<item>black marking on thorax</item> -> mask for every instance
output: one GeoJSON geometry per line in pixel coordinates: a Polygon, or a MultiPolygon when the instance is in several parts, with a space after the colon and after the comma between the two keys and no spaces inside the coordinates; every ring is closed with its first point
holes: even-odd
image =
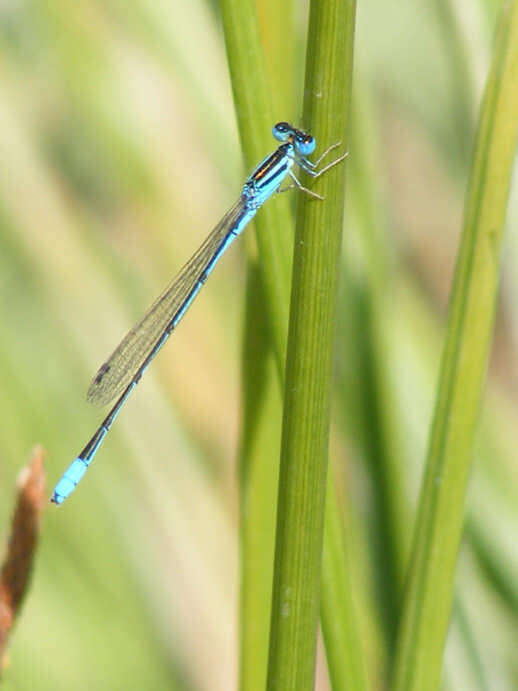
{"type": "Polygon", "coordinates": [[[267,175],[282,159],[286,157],[287,153],[290,148],[290,144],[282,144],[254,171],[253,176],[254,181],[259,181],[267,175]]]}

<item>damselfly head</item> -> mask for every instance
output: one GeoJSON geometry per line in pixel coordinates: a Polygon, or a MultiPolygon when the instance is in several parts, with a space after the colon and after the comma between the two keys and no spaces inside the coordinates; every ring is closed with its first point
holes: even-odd
{"type": "Polygon", "coordinates": [[[314,152],[316,146],[316,142],[315,138],[311,135],[300,130],[294,130],[294,140],[293,142],[296,149],[302,156],[307,156],[314,152]]]}
{"type": "Polygon", "coordinates": [[[292,138],[294,134],[294,129],[289,123],[285,122],[278,122],[272,129],[272,133],[275,139],[281,142],[285,142],[292,138]]]}
{"type": "Polygon", "coordinates": [[[275,139],[282,142],[291,142],[299,155],[303,156],[310,155],[315,150],[316,144],[315,138],[311,135],[301,130],[299,130],[286,122],[279,122],[272,128],[272,132],[275,139]]]}

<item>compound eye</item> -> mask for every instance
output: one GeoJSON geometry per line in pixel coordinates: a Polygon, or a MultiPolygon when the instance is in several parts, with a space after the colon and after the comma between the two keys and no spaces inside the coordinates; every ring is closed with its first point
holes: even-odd
{"type": "Polygon", "coordinates": [[[315,138],[311,135],[307,134],[302,135],[297,137],[296,142],[296,147],[299,153],[304,156],[311,155],[309,154],[313,153],[316,147],[316,142],[315,138]]]}
{"type": "Polygon", "coordinates": [[[286,122],[278,122],[272,129],[272,133],[275,139],[282,142],[286,141],[291,136],[293,132],[293,128],[286,122]]]}

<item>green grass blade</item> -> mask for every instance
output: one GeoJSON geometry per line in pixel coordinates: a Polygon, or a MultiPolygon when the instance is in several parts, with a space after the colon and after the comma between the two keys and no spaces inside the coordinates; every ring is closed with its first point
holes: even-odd
{"type": "MultiPolygon", "coordinates": [[[[269,367],[268,354],[271,346],[274,350],[278,381],[284,382],[290,285],[293,220],[286,195],[282,195],[275,203],[264,207],[255,219],[260,260],[261,277],[257,274],[255,265],[251,266],[253,277],[247,282],[247,310],[243,356],[243,413],[240,450],[241,562],[239,686],[244,691],[264,690],[268,653],[269,619],[273,568],[275,507],[272,500],[277,494],[280,405],[278,385],[269,367]]],[[[223,0],[222,7],[223,24],[238,124],[248,168],[258,163],[273,146],[271,131],[273,121],[272,104],[255,3],[249,1],[223,0]]]]}
{"type": "Polygon", "coordinates": [[[294,107],[296,88],[301,80],[295,77],[295,67],[298,63],[295,49],[295,39],[298,35],[295,22],[294,0],[285,0],[282,4],[281,13],[278,0],[257,0],[258,18],[264,53],[268,82],[271,86],[270,95],[272,100],[273,122],[285,121],[297,123],[299,110],[294,107]],[[282,21],[279,20],[282,12],[282,21]]]}
{"type": "Polygon", "coordinates": [[[393,689],[404,691],[434,689],[439,685],[442,655],[450,614],[455,567],[462,529],[464,501],[471,462],[472,448],[491,337],[498,280],[499,258],[518,124],[518,4],[514,2],[505,5],[495,45],[495,52],[482,108],[465,210],[465,219],[451,302],[446,342],[442,360],[439,388],[429,446],[427,465],[422,492],[394,673],[393,689]]]}
{"type": "Polygon", "coordinates": [[[321,621],[325,644],[327,664],[333,691],[344,691],[348,689],[359,691],[368,688],[366,665],[360,642],[357,612],[360,610],[358,593],[354,590],[350,566],[353,556],[350,546],[352,541],[348,531],[344,531],[343,523],[337,502],[335,487],[330,472],[327,492],[322,565],[321,621]]]}
{"type": "Polygon", "coordinates": [[[472,73],[473,67],[470,63],[468,51],[460,20],[454,2],[450,0],[435,0],[434,6],[439,22],[441,39],[444,46],[444,52],[449,59],[450,71],[450,89],[452,105],[452,113],[455,120],[455,131],[457,140],[454,145],[457,149],[461,162],[468,164],[473,132],[473,126],[474,78],[472,73]]]}
{"type": "MultiPolygon", "coordinates": [[[[345,166],[339,166],[319,181],[315,189],[326,197],[325,203],[317,203],[305,197],[300,199],[293,272],[293,290],[290,318],[280,475],[274,584],[268,677],[268,689],[298,690],[313,689],[316,636],[319,608],[320,574],[327,466],[331,369],[334,340],[338,269],[342,231],[345,166]]],[[[311,2],[303,124],[313,132],[321,146],[340,141],[345,142],[349,109],[355,5],[349,1],[311,2]]]]}
{"type": "MultiPolygon", "coordinates": [[[[272,148],[271,128],[273,123],[272,107],[258,25],[255,3],[250,0],[222,0],[222,11],[226,45],[239,129],[247,166],[251,167],[257,164],[272,148]]],[[[290,282],[292,234],[292,219],[289,207],[289,200],[280,198],[275,204],[266,204],[254,221],[257,231],[257,239],[260,255],[274,350],[281,380],[283,379],[286,350],[290,282]]]]}
{"type": "Polygon", "coordinates": [[[269,614],[271,599],[275,537],[275,506],[272,499],[277,496],[278,482],[278,460],[280,433],[281,407],[280,393],[264,306],[265,297],[261,280],[261,273],[258,264],[250,261],[247,277],[247,295],[242,363],[243,403],[240,449],[240,515],[241,559],[239,688],[243,691],[264,691],[268,656],[269,614]]]}
{"type": "MultiPolygon", "coordinates": [[[[271,119],[263,116],[261,125],[261,113],[269,113],[269,95],[261,65],[261,52],[257,45],[259,38],[255,24],[253,7],[229,2],[225,7],[225,25],[227,46],[241,132],[246,153],[250,163],[264,153],[260,143],[271,126],[271,119]],[[266,129],[252,129],[258,124],[266,129]],[[245,75],[254,74],[254,81],[245,75]]],[[[241,599],[242,597],[241,688],[257,688],[261,678],[259,661],[261,657],[262,626],[257,609],[264,601],[260,582],[266,578],[262,569],[267,567],[268,545],[264,541],[260,549],[252,536],[258,534],[251,525],[242,525],[242,543],[244,559],[256,565],[252,570],[244,563],[241,599]],[[257,570],[259,561],[262,566],[257,570]]],[[[258,221],[258,241],[262,263],[267,264],[265,281],[267,302],[274,302],[275,308],[271,324],[279,371],[282,379],[284,363],[281,355],[286,348],[285,323],[280,315],[287,312],[289,301],[289,284],[283,289],[282,273],[275,268],[284,264],[285,248],[292,242],[288,233],[277,233],[278,228],[286,227],[283,207],[276,218],[274,210],[265,218],[266,207],[258,221]],[[273,230],[276,234],[270,247],[268,234],[273,230]],[[270,258],[272,251],[278,253],[272,262],[270,258]],[[280,242],[280,251],[274,246],[280,242]]],[[[253,446],[242,446],[242,463],[247,466],[246,480],[242,484],[242,501],[248,503],[248,510],[241,517],[249,523],[255,522],[260,514],[264,517],[258,521],[263,527],[262,536],[265,540],[265,509],[271,512],[271,495],[265,505],[261,494],[266,486],[273,487],[273,476],[268,482],[266,476],[274,472],[277,482],[277,471],[264,462],[265,448],[260,449],[259,442],[253,446]],[[263,455],[263,467],[258,471],[256,464],[263,455]],[[250,486],[258,482],[262,489],[250,486]]],[[[328,552],[335,571],[325,581],[335,583],[335,592],[344,586],[343,561],[341,552],[336,552],[336,544],[332,544],[328,552]]],[[[331,638],[339,631],[343,637],[352,638],[354,617],[349,616],[329,628],[331,638]]],[[[252,422],[248,414],[243,431],[244,439],[252,433],[252,425],[256,425],[255,433],[261,436],[259,419],[252,422]]],[[[255,387],[244,382],[244,410],[248,409],[248,397],[255,387]]],[[[351,657],[358,661],[361,657],[353,652],[351,657]]],[[[340,519],[335,515],[335,525],[340,519]]],[[[265,406],[274,405],[268,401],[265,406]]]]}

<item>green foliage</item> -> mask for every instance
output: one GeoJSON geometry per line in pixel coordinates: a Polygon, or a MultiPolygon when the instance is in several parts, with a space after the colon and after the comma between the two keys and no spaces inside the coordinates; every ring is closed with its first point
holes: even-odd
{"type": "Polygon", "coordinates": [[[276,669],[286,688],[311,688],[318,602],[326,657],[317,657],[316,688],[354,689],[386,687],[392,673],[396,688],[436,688],[441,679],[450,688],[515,688],[518,583],[515,375],[517,302],[516,191],[512,188],[494,347],[490,350],[502,233],[516,132],[516,2],[508,2],[497,34],[494,4],[417,3],[358,2],[352,70],[352,6],[348,1],[313,2],[310,34],[306,3],[183,0],[176,2],[9,2],[0,9],[0,152],[0,479],[0,525],[6,538],[17,473],[37,441],[47,448],[48,491],[97,426],[101,414],[83,400],[91,374],[236,198],[246,173],[275,146],[270,126],[282,118],[313,129],[319,149],[347,136],[347,164],[315,184],[325,203],[298,200],[294,284],[291,275],[295,192],[270,200],[242,242],[228,253],[174,337],[139,386],[77,493],[61,509],[47,509],[32,584],[10,643],[10,659],[1,681],[6,689],[222,689],[263,690],[267,675],[281,430],[284,420],[278,548],[277,589],[296,573],[298,620],[284,621],[278,605],[271,621],[279,648],[271,653],[270,686],[276,669]],[[323,509],[329,404],[333,401],[325,523],[323,509]],[[488,353],[492,353],[483,413],[477,418],[488,353]],[[340,242],[344,170],[347,175],[342,252],[340,242]],[[334,25],[319,24],[324,12],[339,12],[334,25]],[[347,97],[352,73],[354,86],[350,115],[347,97]]]}

